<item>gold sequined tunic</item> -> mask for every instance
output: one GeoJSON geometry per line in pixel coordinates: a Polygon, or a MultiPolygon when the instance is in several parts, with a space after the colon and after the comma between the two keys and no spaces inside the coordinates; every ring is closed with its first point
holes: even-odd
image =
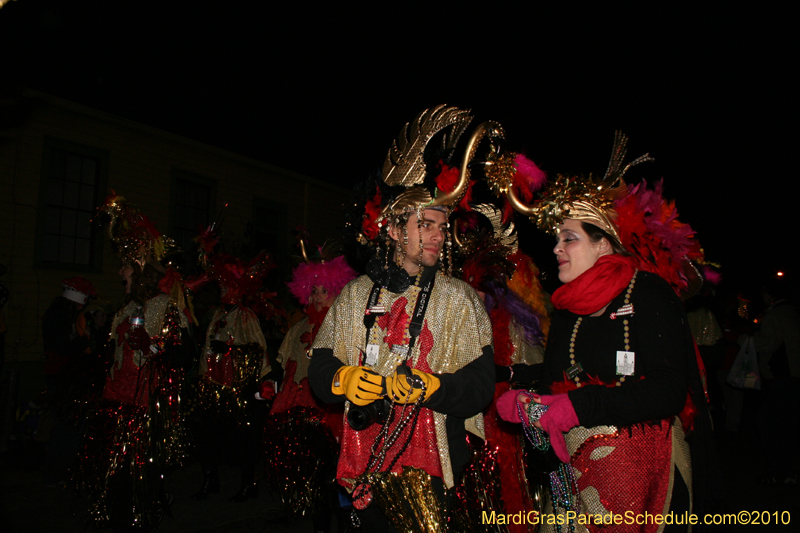
{"type": "MultiPolygon", "coordinates": [[[[409,366],[422,369],[439,376],[442,385],[427,404],[432,415],[434,435],[430,442],[429,454],[438,455],[442,477],[447,487],[452,487],[454,482],[447,426],[448,416],[463,418],[467,429],[483,437],[483,426],[480,412],[491,400],[494,388],[493,363],[491,359],[491,326],[482,302],[474,290],[460,280],[436,273],[436,280],[430,296],[422,330],[409,359],[409,366]],[[469,365],[488,353],[489,364],[486,368],[469,365]]],[[[330,310],[315,340],[309,376],[315,391],[322,398],[331,401],[330,380],[317,356],[325,357],[330,349],[334,357],[346,365],[365,365],[367,333],[364,321],[365,309],[373,284],[369,277],[361,276],[346,286],[330,310]]],[[[370,335],[371,343],[378,343],[377,362],[370,367],[385,377],[391,375],[403,359],[391,352],[391,344],[408,344],[408,324],[421,289],[413,285],[401,294],[382,289],[378,303],[388,313],[374,322],[370,335]]],[[[350,464],[350,471],[358,471],[354,464],[366,461],[372,442],[346,427],[343,441],[338,478],[347,481],[343,474],[350,464]]]]}

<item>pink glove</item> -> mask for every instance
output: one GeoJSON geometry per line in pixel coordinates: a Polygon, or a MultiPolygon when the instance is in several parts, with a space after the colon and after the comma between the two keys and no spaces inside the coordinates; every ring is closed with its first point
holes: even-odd
{"type": "Polygon", "coordinates": [[[540,417],[539,422],[543,430],[547,432],[550,439],[551,445],[557,457],[564,463],[569,463],[570,457],[563,434],[579,424],[578,418],[576,414],[573,406],[567,394],[561,394],[557,395],[542,395],[538,397],[541,404],[549,406],[548,410],[540,417]]]}
{"type": "MultiPolygon", "coordinates": [[[[518,395],[528,391],[522,390],[509,390],[498,398],[496,405],[499,416],[506,421],[514,423],[521,423],[522,421],[519,416],[518,405],[518,395]]],[[[524,413],[525,411],[525,407],[529,401],[520,404],[524,413]]]]}

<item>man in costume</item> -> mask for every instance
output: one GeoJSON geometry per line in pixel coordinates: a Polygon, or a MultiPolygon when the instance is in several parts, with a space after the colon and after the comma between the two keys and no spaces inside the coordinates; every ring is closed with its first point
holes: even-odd
{"type": "Polygon", "coordinates": [[[481,140],[502,135],[499,125],[485,122],[474,131],[459,169],[449,166],[459,137],[471,119],[467,111],[441,106],[421,113],[411,124],[407,124],[390,150],[381,177],[365,189],[365,208],[351,226],[358,241],[378,248],[367,266],[367,273],[346,286],[330,310],[314,342],[309,377],[314,392],[326,402],[345,402],[347,415],[337,475],[339,483],[351,490],[356,517],[367,531],[392,530],[390,524],[402,531],[442,531],[445,525],[444,488],[451,488],[468,460],[466,428],[483,436],[480,413],[493,397],[494,381],[490,323],[480,298],[466,283],[444,274],[441,259],[443,255],[450,257],[449,210],[466,195],[469,183],[469,164],[481,140]],[[434,155],[432,138],[442,139],[443,152],[434,155]],[[385,422],[371,420],[373,414],[386,410],[385,422]]]}

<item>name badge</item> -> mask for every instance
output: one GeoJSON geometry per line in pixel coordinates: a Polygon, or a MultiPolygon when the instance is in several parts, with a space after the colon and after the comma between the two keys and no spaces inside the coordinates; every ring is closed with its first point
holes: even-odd
{"type": "Polygon", "coordinates": [[[366,352],[365,363],[366,366],[374,366],[377,364],[378,360],[379,346],[374,344],[368,344],[366,348],[366,352]]]}
{"type": "Polygon", "coordinates": [[[623,376],[630,376],[634,374],[635,362],[635,353],[628,351],[617,351],[616,362],[616,374],[623,376]]]}

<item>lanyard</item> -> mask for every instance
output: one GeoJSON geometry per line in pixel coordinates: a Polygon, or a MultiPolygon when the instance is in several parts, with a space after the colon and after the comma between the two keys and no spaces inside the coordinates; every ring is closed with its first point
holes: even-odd
{"type": "MultiPolygon", "coordinates": [[[[408,346],[403,348],[405,351],[405,358],[409,356],[421,332],[424,319],[430,299],[436,276],[435,275],[422,287],[418,296],[408,329],[410,340],[408,346]]],[[[380,316],[386,313],[386,309],[381,306],[377,306],[381,290],[381,286],[378,283],[374,284],[366,305],[364,319],[364,324],[366,328],[366,343],[369,349],[369,341],[372,329],[378,316],[380,316]]]]}

